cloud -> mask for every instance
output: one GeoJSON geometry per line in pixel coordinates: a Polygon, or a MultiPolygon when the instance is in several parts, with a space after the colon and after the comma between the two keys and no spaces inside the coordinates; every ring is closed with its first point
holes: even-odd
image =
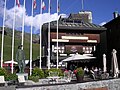
{"type": "Polygon", "coordinates": [[[103,22],[98,25],[102,26],[107,23],[105,22],[103,22]]]}
{"type": "Polygon", "coordinates": [[[12,28],[13,24],[14,16],[14,11],[15,13],[15,28],[18,28],[22,26],[22,22],[23,14],[25,14],[25,9],[22,7],[18,8],[17,6],[8,10],[6,8],[6,12],[5,23],[6,26],[12,28]]]}
{"type": "Polygon", "coordinates": [[[3,10],[4,5],[4,1],[2,0],[0,0],[0,15],[2,18],[3,14],[4,10],[3,12],[4,8],[3,10]]]}
{"type": "MultiPolygon", "coordinates": [[[[46,13],[42,13],[44,14],[39,14],[34,17],[33,20],[33,26],[34,26],[36,30],[34,31],[37,31],[40,27],[40,25],[44,25],[43,24],[48,22],[57,20],[58,19],[57,15],[58,17],[57,13],[52,14],[46,13]]],[[[28,22],[27,19],[26,21],[28,22]]]]}
{"type": "MultiPolygon", "coordinates": [[[[37,32],[38,32],[39,28],[40,30],[41,24],[42,26],[45,22],[46,23],[50,21],[53,21],[58,19],[58,17],[57,13],[51,14],[48,13],[38,14],[34,16],[35,17],[27,15],[26,10],[22,5],[18,8],[17,6],[9,9],[6,9],[6,10],[5,25],[10,28],[12,28],[13,24],[14,16],[14,9],[15,11],[15,27],[16,29],[22,27],[22,21],[23,23],[22,19],[23,21],[23,15],[25,18],[25,26],[31,26],[32,21],[33,21],[34,33],[37,32]]],[[[3,9],[4,11],[3,5],[3,1],[1,5],[0,3],[0,10],[1,8],[0,15],[1,16],[3,17],[3,9]]],[[[65,18],[65,16],[67,15],[63,14],[65,18]]]]}

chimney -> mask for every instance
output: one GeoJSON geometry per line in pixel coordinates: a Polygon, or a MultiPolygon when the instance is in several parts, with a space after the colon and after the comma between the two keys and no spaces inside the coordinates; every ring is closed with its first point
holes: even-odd
{"type": "Polygon", "coordinates": [[[114,19],[118,17],[119,16],[118,11],[115,11],[114,13],[113,11],[114,19]]]}

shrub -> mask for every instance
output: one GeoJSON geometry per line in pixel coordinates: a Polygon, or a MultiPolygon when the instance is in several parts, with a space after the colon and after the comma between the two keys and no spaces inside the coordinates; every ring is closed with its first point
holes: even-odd
{"type": "Polygon", "coordinates": [[[34,81],[34,82],[38,82],[39,80],[39,76],[29,76],[28,79],[34,81]]]}
{"type": "Polygon", "coordinates": [[[61,69],[53,68],[50,69],[45,71],[45,77],[49,76],[49,72],[52,71],[53,72],[57,72],[59,76],[63,76],[63,73],[61,69]]]}
{"type": "Polygon", "coordinates": [[[84,76],[84,69],[83,71],[82,67],[77,68],[75,71],[74,69],[74,73],[78,75],[79,76],[84,76]]]}
{"type": "Polygon", "coordinates": [[[37,66],[36,68],[34,68],[32,72],[32,76],[38,76],[40,78],[38,79],[44,78],[44,74],[43,70],[38,68],[37,66]]]}
{"type": "Polygon", "coordinates": [[[7,74],[7,73],[6,69],[2,68],[0,68],[0,76],[6,76],[7,74]]]}
{"type": "Polygon", "coordinates": [[[4,76],[6,78],[4,79],[8,81],[13,80],[17,80],[17,76],[14,72],[14,74],[8,73],[6,69],[4,68],[0,68],[0,76],[4,76]]]}
{"type": "Polygon", "coordinates": [[[4,76],[6,80],[7,74],[7,72],[5,68],[0,68],[0,76],[4,76]]]}
{"type": "Polygon", "coordinates": [[[8,73],[5,80],[10,81],[11,80],[16,81],[18,77],[17,76],[15,73],[11,74],[13,73],[8,73]]]}

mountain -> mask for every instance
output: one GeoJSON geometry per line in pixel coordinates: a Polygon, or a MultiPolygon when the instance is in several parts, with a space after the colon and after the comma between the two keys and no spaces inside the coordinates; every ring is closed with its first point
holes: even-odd
{"type": "MultiPolygon", "coordinates": [[[[11,58],[12,54],[11,56],[12,50],[12,29],[8,28],[5,28],[4,43],[4,50],[3,48],[4,52],[4,58],[3,56],[4,60],[4,61],[11,60],[11,58]]],[[[24,45],[23,45],[25,53],[26,59],[27,60],[29,60],[30,54],[30,33],[24,33],[24,45]]],[[[38,50],[39,46],[39,42],[38,44],[39,39],[39,35],[33,34],[33,45],[32,43],[33,47],[32,51],[33,49],[33,55],[32,53],[33,60],[37,59],[37,58],[39,55],[39,48],[38,50]]],[[[21,31],[19,31],[15,30],[15,36],[14,51],[14,59],[16,59],[16,54],[18,46],[21,44],[21,38],[22,34],[21,31]]],[[[2,31],[2,27],[0,27],[0,48],[1,50],[2,37],[2,33],[1,35],[2,31]]]]}

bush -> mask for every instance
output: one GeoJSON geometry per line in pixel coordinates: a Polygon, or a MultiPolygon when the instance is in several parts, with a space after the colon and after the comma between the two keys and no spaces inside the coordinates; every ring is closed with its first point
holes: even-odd
{"type": "Polygon", "coordinates": [[[0,76],[4,76],[6,78],[4,79],[8,81],[13,80],[17,80],[17,76],[14,72],[14,74],[8,73],[6,69],[4,68],[0,68],[0,76]]]}
{"type": "Polygon", "coordinates": [[[82,67],[80,67],[78,68],[74,71],[78,76],[84,76],[84,69],[83,71],[82,67]]]}
{"type": "Polygon", "coordinates": [[[13,73],[8,73],[5,79],[5,80],[10,81],[10,80],[15,81],[16,81],[18,77],[15,73],[11,74],[13,73]]]}
{"type": "Polygon", "coordinates": [[[45,71],[45,77],[49,76],[49,72],[52,71],[52,72],[56,72],[60,75],[57,76],[63,76],[63,73],[61,69],[53,68],[50,69],[45,71]]]}
{"type": "Polygon", "coordinates": [[[44,78],[44,74],[43,70],[38,68],[37,66],[36,68],[34,68],[32,72],[32,76],[38,76],[40,78],[38,79],[44,78]]]}
{"type": "Polygon", "coordinates": [[[0,76],[4,76],[6,80],[7,76],[7,72],[5,68],[0,68],[0,76]]]}
{"type": "Polygon", "coordinates": [[[2,68],[0,68],[0,76],[6,76],[7,74],[7,73],[6,69],[2,68]]]}
{"type": "Polygon", "coordinates": [[[34,82],[38,82],[39,80],[39,76],[29,76],[28,79],[34,81],[34,82]]]}

